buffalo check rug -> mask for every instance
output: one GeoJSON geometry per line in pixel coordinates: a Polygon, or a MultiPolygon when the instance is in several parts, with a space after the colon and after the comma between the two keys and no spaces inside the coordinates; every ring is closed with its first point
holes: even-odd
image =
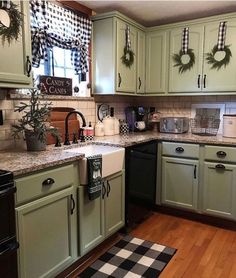
{"type": "Polygon", "coordinates": [[[98,278],[123,278],[121,277],[130,278],[138,278],[142,277],[147,278],[157,278],[174,255],[176,251],[176,249],[157,244],[152,242],[129,236],[126,236],[118,242],[105,253],[101,256],[93,263],[82,272],[78,277],[81,278],[91,278],[89,277],[98,278]]]}

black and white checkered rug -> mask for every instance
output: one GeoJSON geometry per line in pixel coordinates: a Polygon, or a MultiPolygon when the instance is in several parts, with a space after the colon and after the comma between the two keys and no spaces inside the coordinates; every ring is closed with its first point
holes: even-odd
{"type": "Polygon", "coordinates": [[[168,247],[151,242],[129,236],[126,236],[117,243],[105,253],[101,256],[78,276],[80,278],[91,278],[89,277],[98,278],[123,278],[121,277],[130,278],[138,278],[142,277],[149,278],[155,278],[159,276],[162,271],[171,259],[175,253],[176,249],[168,247]]]}

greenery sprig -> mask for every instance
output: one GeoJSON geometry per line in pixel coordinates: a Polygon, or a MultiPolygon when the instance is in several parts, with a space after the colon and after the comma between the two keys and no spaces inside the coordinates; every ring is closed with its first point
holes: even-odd
{"type": "Polygon", "coordinates": [[[225,55],[223,59],[219,61],[215,59],[215,54],[219,51],[217,45],[215,45],[211,51],[212,52],[206,53],[206,60],[208,64],[212,65],[211,68],[212,69],[220,70],[223,66],[226,67],[229,63],[232,56],[231,50],[229,49],[230,45],[225,45],[223,50],[221,50],[225,52],[225,55]]]}
{"type": "Polygon", "coordinates": [[[16,40],[18,39],[20,35],[23,22],[23,14],[17,8],[18,6],[11,1],[10,2],[10,7],[9,9],[3,8],[8,14],[10,19],[10,26],[8,27],[0,23],[0,35],[2,38],[2,44],[6,43],[4,42],[7,41],[9,45],[12,41],[12,40],[16,40]]]}
{"type": "Polygon", "coordinates": [[[121,58],[122,62],[125,66],[130,68],[133,64],[134,62],[134,58],[135,54],[134,53],[131,49],[126,46],[124,48],[124,52],[122,57],[121,58]]]}
{"type": "Polygon", "coordinates": [[[187,70],[191,70],[191,69],[195,63],[195,55],[193,51],[193,49],[188,49],[186,54],[181,49],[178,54],[174,54],[172,57],[175,63],[174,67],[179,67],[179,73],[181,73],[181,74],[187,71],[187,70]],[[185,64],[183,63],[182,58],[183,55],[188,55],[189,57],[189,62],[185,64]]]}

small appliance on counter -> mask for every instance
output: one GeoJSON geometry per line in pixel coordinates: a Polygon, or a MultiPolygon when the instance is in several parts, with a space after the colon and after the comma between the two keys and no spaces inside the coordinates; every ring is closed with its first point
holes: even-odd
{"type": "Polygon", "coordinates": [[[188,132],[189,128],[189,118],[185,117],[163,117],[161,118],[160,119],[160,132],[167,133],[184,133],[188,132]]]}
{"type": "Polygon", "coordinates": [[[236,138],[236,114],[224,114],[223,117],[223,136],[226,137],[236,138]]]}
{"type": "Polygon", "coordinates": [[[129,127],[129,131],[133,131],[131,132],[138,131],[143,131],[147,130],[148,126],[148,116],[150,112],[150,108],[146,108],[142,106],[130,106],[125,108],[126,122],[128,123],[129,127]],[[143,128],[144,124],[146,126],[143,128]],[[141,122],[143,123],[138,123],[141,122]]]}

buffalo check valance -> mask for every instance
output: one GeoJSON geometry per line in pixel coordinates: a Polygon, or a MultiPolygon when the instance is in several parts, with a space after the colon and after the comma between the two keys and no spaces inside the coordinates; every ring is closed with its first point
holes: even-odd
{"type": "Polygon", "coordinates": [[[71,60],[76,74],[79,74],[88,72],[88,64],[89,52],[88,50],[91,37],[92,23],[89,18],[83,17],[72,11],[45,0],[30,0],[31,18],[31,25],[32,47],[32,62],[34,67],[39,67],[41,59],[48,60],[47,52],[47,48],[58,47],[71,50],[71,60]]]}

